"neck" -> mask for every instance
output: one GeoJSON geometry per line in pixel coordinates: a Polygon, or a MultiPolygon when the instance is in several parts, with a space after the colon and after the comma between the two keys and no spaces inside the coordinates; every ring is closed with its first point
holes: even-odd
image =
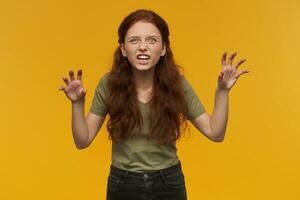
{"type": "Polygon", "coordinates": [[[142,90],[142,91],[150,89],[152,89],[154,76],[154,72],[155,68],[153,66],[152,68],[146,71],[140,71],[133,68],[133,79],[135,83],[137,90],[142,90]]]}

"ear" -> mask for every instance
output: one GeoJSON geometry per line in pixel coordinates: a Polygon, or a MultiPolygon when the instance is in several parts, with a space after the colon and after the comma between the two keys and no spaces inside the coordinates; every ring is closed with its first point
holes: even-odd
{"type": "Polygon", "coordinates": [[[164,56],[166,52],[166,43],[163,43],[163,49],[161,55],[162,56],[164,56]]]}
{"type": "Polygon", "coordinates": [[[120,48],[123,56],[126,57],[127,57],[126,50],[125,49],[125,45],[122,43],[120,43],[120,48]]]}

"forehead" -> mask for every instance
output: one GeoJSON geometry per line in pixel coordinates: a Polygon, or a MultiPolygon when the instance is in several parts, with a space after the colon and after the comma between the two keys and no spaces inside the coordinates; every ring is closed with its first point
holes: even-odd
{"type": "Polygon", "coordinates": [[[140,22],[137,22],[130,27],[127,32],[126,35],[127,38],[132,36],[136,36],[145,37],[151,35],[156,35],[157,37],[161,37],[159,29],[154,25],[152,23],[139,21],[140,22]]]}

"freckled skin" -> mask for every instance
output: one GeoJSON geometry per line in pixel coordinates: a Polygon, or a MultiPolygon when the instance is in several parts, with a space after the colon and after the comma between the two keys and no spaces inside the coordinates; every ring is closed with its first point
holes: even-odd
{"type": "Polygon", "coordinates": [[[165,55],[165,44],[162,43],[161,35],[159,31],[156,26],[151,23],[145,22],[139,21],[141,22],[137,22],[129,28],[126,34],[124,44],[121,44],[122,55],[128,58],[128,60],[135,69],[140,70],[148,70],[155,66],[159,60],[161,56],[165,55]],[[140,61],[136,58],[138,54],[145,54],[150,55],[150,59],[148,61],[140,61]]]}

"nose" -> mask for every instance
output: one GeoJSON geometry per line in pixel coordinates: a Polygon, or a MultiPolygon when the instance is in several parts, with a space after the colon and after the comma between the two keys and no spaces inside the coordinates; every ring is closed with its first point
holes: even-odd
{"type": "Polygon", "coordinates": [[[141,42],[139,46],[139,49],[142,50],[147,50],[148,47],[146,42],[141,42]]]}

